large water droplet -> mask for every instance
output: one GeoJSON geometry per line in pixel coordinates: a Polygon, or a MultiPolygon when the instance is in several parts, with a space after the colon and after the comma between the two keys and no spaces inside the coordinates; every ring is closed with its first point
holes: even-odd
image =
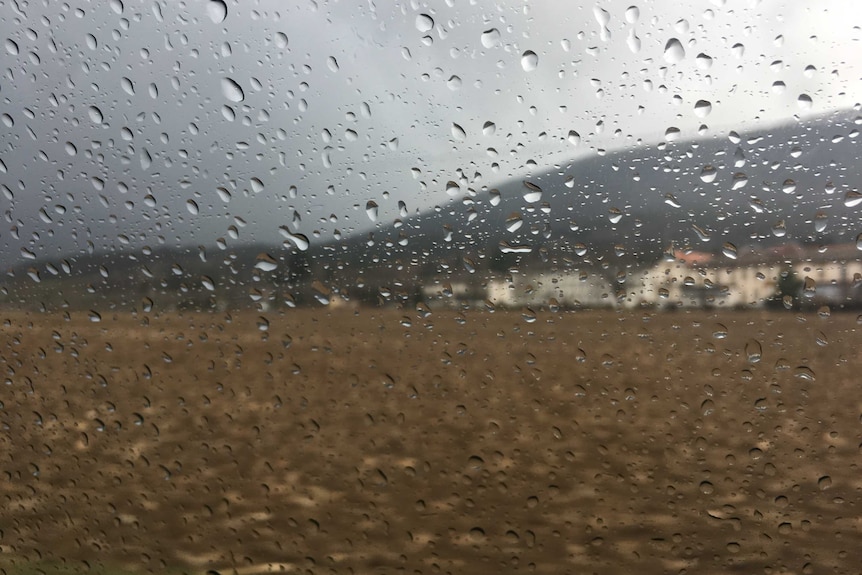
{"type": "Polygon", "coordinates": [[[423,33],[426,33],[433,29],[434,25],[434,21],[432,17],[426,14],[421,14],[416,17],[415,22],[415,26],[417,30],[423,33]]]}
{"type": "Polygon", "coordinates": [[[521,228],[523,224],[523,220],[521,214],[515,211],[506,218],[505,226],[507,231],[512,233],[516,231],[521,228]]]}
{"type": "Polygon", "coordinates": [[[366,204],[366,213],[369,219],[373,222],[377,222],[379,208],[377,203],[373,200],[369,200],[366,204]]]}
{"type": "Polygon", "coordinates": [[[213,23],[221,23],[227,18],[227,4],[222,0],[211,0],[207,3],[206,10],[207,14],[213,23]]]}
{"type": "Polygon", "coordinates": [[[522,55],[521,60],[521,65],[524,71],[530,72],[536,69],[538,64],[538,57],[536,53],[530,50],[526,50],[522,55]]]}
{"type": "Polygon", "coordinates": [[[230,78],[223,78],[221,84],[223,96],[228,100],[235,103],[242,102],[244,99],[244,92],[237,82],[230,78]]]}
{"type": "Polygon", "coordinates": [[[862,203],[862,193],[852,190],[845,193],[844,204],[847,207],[855,207],[862,203]]]}
{"type": "Polygon", "coordinates": [[[698,100],[695,104],[694,111],[696,116],[703,118],[709,115],[712,109],[712,105],[709,101],[703,100],[698,100]]]}
{"type": "Polygon", "coordinates": [[[276,259],[270,255],[266,253],[261,253],[256,257],[255,268],[266,272],[274,271],[278,267],[278,263],[276,259]]]}
{"type": "Polygon", "coordinates": [[[526,202],[531,203],[537,202],[541,200],[542,196],[542,189],[537,185],[527,181],[522,181],[526,191],[523,192],[523,198],[526,202]]]}
{"type": "Polygon", "coordinates": [[[94,106],[90,106],[88,109],[88,114],[91,121],[98,124],[102,123],[104,119],[103,115],[101,111],[98,107],[94,106]]]}
{"type": "Polygon", "coordinates": [[[481,35],[481,42],[482,46],[488,49],[492,48],[500,44],[500,40],[501,36],[499,31],[495,27],[485,31],[481,35]]]}
{"type": "Polygon", "coordinates": [[[462,141],[466,139],[466,133],[464,129],[456,123],[451,124],[451,133],[453,138],[459,141],[462,141]]]}
{"type": "Polygon", "coordinates": [[[797,100],[797,103],[800,109],[805,110],[809,110],[813,104],[812,99],[809,95],[805,94],[800,94],[797,100]]]}
{"type": "Polygon", "coordinates": [[[187,211],[192,215],[199,215],[199,206],[194,200],[190,199],[186,203],[187,211]]]}
{"type": "Polygon", "coordinates": [[[581,140],[580,134],[574,130],[570,130],[568,134],[567,139],[570,144],[574,146],[578,146],[580,144],[581,140]]]}
{"type": "Polygon", "coordinates": [[[493,136],[496,131],[496,125],[492,122],[488,121],[483,124],[483,136],[493,136]]]}
{"type": "Polygon", "coordinates": [[[722,248],[722,253],[727,257],[731,259],[737,259],[738,255],[738,251],[736,246],[730,242],[726,242],[722,248]]]}
{"type": "Polygon", "coordinates": [[[685,56],[685,51],[680,41],[675,38],[671,38],[666,44],[664,51],[664,58],[668,63],[675,64],[683,60],[685,56]]]}
{"type": "Polygon", "coordinates": [[[277,32],[274,38],[276,47],[281,50],[284,50],[288,45],[289,41],[287,35],[282,32],[277,32]]]}

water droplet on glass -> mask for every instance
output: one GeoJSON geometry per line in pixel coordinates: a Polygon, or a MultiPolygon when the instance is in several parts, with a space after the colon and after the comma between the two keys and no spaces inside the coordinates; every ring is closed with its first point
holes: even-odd
{"type": "Polygon", "coordinates": [[[199,206],[194,200],[190,199],[186,202],[186,206],[189,213],[193,215],[198,215],[199,213],[199,206]]]}
{"type": "Polygon", "coordinates": [[[451,128],[451,132],[452,136],[455,140],[462,141],[466,139],[466,132],[461,126],[456,123],[452,123],[451,128]]]}
{"type": "Polygon", "coordinates": [[[496,130],[496,125],[492,122],[488,121],[483,124],[483,136],[492,136],[496,130]]]}
{"type": "Polygon", "coordinates": [[[455,91],[459,90],[461,88],[462,82],[460,77],[456,75],[452,75],[447,81],[447,86],[450,90],[455,91]]]}
{"type": "Polygon", "coordinates": [[[828,220],[829,216],[825,212],[819,211],[815,214],[814,223],[816,232],[821,233],[825,231],[828,225],[828,220]]]}
{"type": "Polygon", "coordinates": [[[337,61],[335,57],[331,56],[330,55],[327,59],[327,67],[333,72],[338,72],[339,70],[339,66],[337,61]]]}
{"type": "Polygon", "coordinates": [[[668,63],[675,64],[683,60],[685,56],[685,51],[680,41],[676,38],[672,38],[666,42],[664,53],[664,58],[668,63]]]}
{"type": "Polygon", "coordinates": [[[227,4],[222,0],[209,0],[206,7],[207,14],[213,23],[221,23],[227,18],[227,4]]]}
{"type": "Polygon", "coordinates": [[[625,17],[626,21],[630,24],[636,23],[639,18],[640,12],[637,6],[632,5],[627,8],[625,12],[625,17]]]}
{"type": "Polygon", "coordinates": [[[434,21],[432,17],[426,14],[421,14],[416,17],[415,22],[415,27],[419,32],[426,33],[432,30],[434,26],[434,21]]]}
{"type": "Polygon", "coordinates": [[[489,191],[489,202],[492,206],[496,206],[500,204],[502,200],[501,194],[499,190],[495,188],[489,191]]]}
{"type": "Polygon", "coordinates": [[[266,253],[260,253],[256,258],[254,266],[257,269],[267,272],[274,271],[278,267],[278,263],[276,259],[272,256],[266,253]]]}
{"type": "Polygon", "coordinates": [[[805,110],[809,110],[812,106],[812,99],[809,95],[805,94],[800,94],[797,100],[797,103],[800,109],[805,110]]]}
{"type": "Polygon", "coordinates": [[[807,298],[814,298],[816,291],[816,281],[812,278],[810,276],[806,276],[803,281],[803,296],[807,298]]]}
{"type": "Polygon", "coordinates": [[[574,130],[570,130],[568,133],[567,139],[570,144],[574,146],[578,146],[580,144],[581,140],[580,134],[574,130]]]}
{"type": "Polygon", "coordinates": [[[19,55],[19,47],[17,43],[10,39],[5,40],[5,47],[7,52],[11,55],[19,55]]]}
{"type": "Polygon", "coordinates": [[[786,236],[786,225],[785,220],[781,219],[772,226],[772,232],[774,236],[780,238],[786,236]]]}
{"type": "Polygon", "coordinates": [[[709,115],[712,109],[712,105],[711,102],[704,100],[698,100],[695,104],[694,109],[695,115],[701,118],[703,118],[709,115]]]}
{"type": "Polygon", "coordinates": [[[716,180],[717,174],[717,169],[710,165],[707,165],[702,168],[700,175],[700,179],[705,183],[710,183],[716,180]]]}
{"type": "Polygon", "coordinates": [[[737,247],[733,243],[727,242],[722,246],[722,254],[731,259],[737,259],[737,247]]]}
{"type": "Polygon", "coordinates": [[[514,212],[507,217],[505,224],[506,229],[510,232],[514,232],[521,228],[523,224],[522,217],[520,213],[514,212]]]}
{"type": "Polygon", "coordinates": [[[782,185],[782,191],[786,194],[791,194],[796,191],[797,186],[795,181],[791,179],[786,179],[782,185]]]}
{"type": "Polygon", "coordinates": [[[855,207],[862,203],[862,193],[852,190],[846,193],[844,199],[844,205],[847,207],[855,207]]]}
{"type": "Polygon", "coordinates": [[[501,35],[497,28],[492,28],[485,31],[481,34],[481,43],[484,48],[489,49],[494,47],[500,44],[501,35]]]}
{"type": "Polygon", "coordinates": [[[747,358],[749,362],[754,363],[759,362],[762,358],[762,349],[761,345],[757,340],[751,339],[746,343],[745,348],[745,353],[747,358]]]}
{"type": "Polygon", "coordinates": [[[277,32],[275,35],[275,43],[277,48],[282,50],[286,48],[289,42],[287,35],[282,32],[277,32]]]}
{"type": "Polygon", "coordinates": [[[621,210],[615,207],[611,207],[608,211],[608,217],[611,223],[615,224],[621,221],[623,214],[621,210]]]}
{"type": "Polygon", "coordinates": [[[90,106],[88,109],[88,114],[91,121],[97,124],[101,124],[103,121],[103,115],[101,111],[98,107],[94,106],[90,106]]]}
{"type": "Polygon", "coordinates": [[[670,127],[666,129],[665,136],[665,141],[670,142],[678,141],[681,133],[678,127],[670,127]]]}
{"type": "Polygon", "coordinates": [[[377,203],[373,200],[369,200],[366,204],[366,213],[369,219],[373,222],[377,222],[379,208],[377,203]]]}
{"type": "Polygon", "coordinates": [[[857,235],[856,240],[856,249],[862,251],[862,233],[861,233],[857,235]]]}
{"type": "Polygon", "coordinates": [[[222,93],[227,100],[236,103],[241,102],[245,99],[244,92],[237,82],[230,78],[223,78],[221,82],[222,93]]]}
{"type": "Polygon", "coordinates": [[[521,65],[524,71],[530,72],[535,70],[538,65],[538,57],[536,53],[530,50],[526,50],[522,55],[521,60],[521,65]]]}
{"type": "Polygon", "coordinates": [[[310,246],[310,241],[306,235],[299,233],[293,233],[285,226],[280,226],[279,232],[293,244],[299,251],[306,251],[310,246]]]}
{"type": "Polygon", "coordinates": [[[206,290],[210,291],[215,291],[215,284],[213,279],[208,276],[204,275],[205,276],[201,276],[201,283],[206,290]]]}
{"type": "Polygon", "coordinates": [[[699,69],[705,70],[710,68],[713,63],[713,59],[708,55],[703,53],[699,53],[696,57],[696,64],[699,69]]]}
{"type": "Polygon", "coordinates": [[[97,312],[93,310],[89,310],[89,320],[94,323],[102,322],[101,321],[101,315],[97,312]]]}
{"type": "Polygon", "coordinates": [[[540,201],[542,197],[542,189],[537,185],[527,181],[522,181],[526,191],[523,192],[523,198],[526,202],[530,203],[534,203],[540,201]]]}

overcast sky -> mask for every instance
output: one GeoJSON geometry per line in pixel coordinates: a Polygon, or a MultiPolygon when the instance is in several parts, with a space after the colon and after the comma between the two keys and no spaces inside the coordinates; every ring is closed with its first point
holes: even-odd
{"type": "Polygon", "coordinates": [[[6,224],[0,233],[4,265],[88,249],[284,240],[280,227],[319,242],[374,226],[365,209],[369,201],[379,205],[379,223],[398,217],[400,200],[410,213],[449,201],[451,197],[582,154],[662,141],[670,127],[682,137],[712,136],[855,105],[860,95],[862,6],[856,1],[810,2],[699,1],[607,2],[391,2],[140,2],[114,0],[21,8],[24,3],[0,3],[4,72],[0,85],[3,121],[0,179],[6,224]]]}

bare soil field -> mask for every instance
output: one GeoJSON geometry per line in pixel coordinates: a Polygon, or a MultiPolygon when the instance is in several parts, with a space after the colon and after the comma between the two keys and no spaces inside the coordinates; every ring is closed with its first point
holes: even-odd
{"type": "Polygon", "coordinates": [[[3,375],[0,415],[0,566],[6,573],[119,572],[230,573],[492,573],[585,574],[861,573],[862,557],[860,338],[855,314],[801,315],[795,312],[579,312],[538,314],[437,311],[423,318],[414,311],[320,310],[260,313],[104,314],[98,323],[83,315],[0,313],[3,375]]]}

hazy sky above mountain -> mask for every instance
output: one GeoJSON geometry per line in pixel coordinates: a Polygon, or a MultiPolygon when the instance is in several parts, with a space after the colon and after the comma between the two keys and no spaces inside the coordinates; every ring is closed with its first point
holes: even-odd
{"type": "Polygon", "coordinates": [[[855,105],[860,91],[862,6],[853,0],[828,2],[677,1],[627,2],[379,2],[113,2],[71,2],[64,6],[0,2],[5,71],[0,86],[3,125],[0,174],[7,225],[0,238],[7,266],[41,256],[118,246],[190,245],[284,240],[280,228],[318,242],[373,226],[366,210],[369,201],[379,205],[379,222],[398,218],[399,202],[411,213],[512,176],[546,168],[567,157],[664,140],[668,129],[682,139],[711,136],[855,105]]]}

